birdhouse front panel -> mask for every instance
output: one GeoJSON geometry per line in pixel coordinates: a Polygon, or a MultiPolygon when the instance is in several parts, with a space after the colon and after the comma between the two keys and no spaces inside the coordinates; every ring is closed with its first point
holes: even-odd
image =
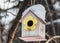
{"type": "Polygon", "coordinates": [[[41,37],[45,38],[45,24],[41,22],[41,20],[37,18],[33,12],[29,11],[28,12],[24,18],[22,22],[22,37],[26,37],[33,36],[43,36],[41,37]]]}

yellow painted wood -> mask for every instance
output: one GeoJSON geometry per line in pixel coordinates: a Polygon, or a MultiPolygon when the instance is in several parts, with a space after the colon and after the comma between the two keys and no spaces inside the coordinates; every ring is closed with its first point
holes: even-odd
{"type": "Polygon", "coordinates": [[[37,22],[38,22],[37,19],[30,15],[30,16],[27,17],[23,20],[24,28],[27,32],[29,29],[31,31],[35,30],[37,22]],[[34,23],[30,26],[28,24],[29,20],[30,21],[34,23]]]}

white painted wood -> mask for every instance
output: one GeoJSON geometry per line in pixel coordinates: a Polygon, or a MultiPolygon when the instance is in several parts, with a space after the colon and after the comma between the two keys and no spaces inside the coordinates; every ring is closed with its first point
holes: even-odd
{"type": "Polygon", "coordinates": [[[28,15],[25,16],[24,18],[25,18],[31,15],[32,16],[37,19],[38,22],[34,31],[25,31],[24,28],[24,24],[22,22],[22,37],[33,36],[40,36],[44,38],[45,38],[45,24],[44,24],[31,12],[29,12],[28,15]]]}
{"type": "Polygon", "coordinates": [[[30,10],[34,13],[36,14],[34,15],[36,15],[40,18],[45,22],[45,17],[46,11],[44,6],[40,4],[36,4],[38,5],[34,5],[28,8],[22,13],[22,17],[24,17],[25,14],[28,13],[29,9],[30,10]]]}

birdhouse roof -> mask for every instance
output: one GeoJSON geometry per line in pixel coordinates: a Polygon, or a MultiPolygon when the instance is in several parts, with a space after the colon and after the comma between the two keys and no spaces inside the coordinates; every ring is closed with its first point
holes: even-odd
{"type": "Polygon", "coordinates": [[[46,11],[44,7],[45,6],[40,5],[42,4],[36,4],[38,5],[34,5],[25,10],[22,14],[22,19],[21,20],[27,15],[29,14],[26,14],[30,11],[38,18],[42,21],[43,21],[44,25],[46,22],[45,21],[45,17],[46,11]]]}

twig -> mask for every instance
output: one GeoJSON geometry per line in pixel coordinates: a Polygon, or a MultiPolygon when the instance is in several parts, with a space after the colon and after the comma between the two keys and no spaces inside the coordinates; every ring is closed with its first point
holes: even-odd
{"type": "Polygon", "coordinates": [[[32,0],[31,1],[31,6],[33,4],[32,0]]]}
{"type": "Polygon", "coordinates": [[[45,0],[46,6],[49,13],[51,22],[54,35],[56,35],[55,30],[54,23],[53,22],[52,15],[53,15],[50,10],[49,7],[47,0],[45,0]]]}
{"type": "Polygon", "coordinates": [[[13,13],[8,11],[8,13],[12,14],[14,16],[18,16],[14,14],[13,13]]]}
{"type": "MultiPolygon", "coordinates": [[[[51,36],[47,33],[46,32],[46,36],[50,37],[49,38],[50,40],[51,36]]],[[[56,40],[52,40],[56,43],[57,43],[56,40]]]]}
{"type": "Polygon", "coordinates": [[[19,23],[19,21],[16,27],[11,36],[11,38],[9,42],[10,43],[12,43],[15,36],[16,30],[18,29],[19,23]]]}
{"type": "Polygon", "coordinates": [[[60,36],[53,36],[53,37],[49,39],[46,43],[48,43],[54,39],[59,38],[60,38],[60,36]]]}
{"type": "Polygon", "coordinates": [[[1,22],[0,23],[0,43],[2,43],[2,38],[1,40],[2,35],[2,31],[1,22]]]}
{"type": "Polygon", "coordinates": [[[34,4],[35,6],[35,1],[37,0],[34,0],[34,4]]]}
{"type": "Polygon", "coordinates": [[[0,43],[2,43],[1,36],[1,29],[0,32],[0,43]]]}
{"type": "Polygon", "coordinates": [[[15,36],[15,34],[17,30],[19,23],[18,23],[21,17],[22,12],[25,10],[25,6],[27,6],[27,4],[29,1],[30,0],[25,0],[22,4],[22,6],[20,8],[15,20],[14,21],[12,26],[10,30],[9,31],[7,43],[13,43],[13,40],[15,36]],[[17,26],[17,27],[16,28],[16,26],[17,26]]]}

